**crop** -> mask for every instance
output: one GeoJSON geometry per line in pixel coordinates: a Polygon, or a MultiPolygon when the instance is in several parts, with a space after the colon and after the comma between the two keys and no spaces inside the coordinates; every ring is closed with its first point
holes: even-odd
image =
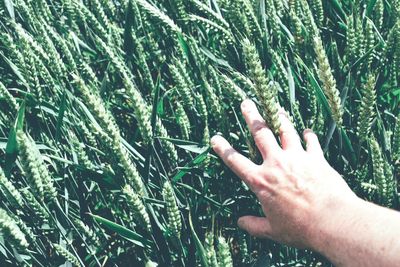
{"type": "Polygon", "coordinates": [[[400,175],[400,1],[244,0],[181,0],[177,1],[139,0],[0,0],[0,234],[0,266],[56,266],[68,262],[75,266],[237,266],[249,264],[277,266],[330,266],[326,259],[311,251],[290,248],[272,241],[255,239],[236,228],[236,219],[243,214],[262,214],[258,202],[246,186],[209,150],[210,136],[221,133],[243,154],[258,162],[260,157],[239,110],[240,102],[249,97],[256,102],[269,126],[277,134],[279,128],[278,109],[285,108],[300,134],[306,128],[312,128],[319,136],[327,159],[360,197],[391,208],[399,208],[398,182],[400,175]]]}

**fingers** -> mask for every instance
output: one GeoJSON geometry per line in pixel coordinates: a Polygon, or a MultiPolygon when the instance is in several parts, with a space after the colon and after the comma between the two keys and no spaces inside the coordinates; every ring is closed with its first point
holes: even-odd
{"type": "Polygon", "coordinates": [[[312,130],[308,129],[307,129],[303,132],[303,136],[305,143],[306,141],[306,151],[313,154],[323,156],[323,151],[321,147],[317,136],[312,130]]]}
{"type": "Polygon", "coordinates": [[[244,216],[238,219],[238,226],[242,229],[250,234],[250,235],[261,238],[271,238],[272,231],[271,226],[269,222],[265,217],[248,216],[244,216]]]}
{"type": "Polygon", "coordinates": [[[297,132],[292,123],[289,119],[285,111],[282,109],[279,113],[279,119],[281,123],[280,130],[280,138],[282,146],[282,149],[286,150],[291,149],[302,149],[302,144],[301,146],[300,138],[297,132]]]}
{"type": "Polygon", "coordinates": [[[264,159],[269,155],[267,154],[272,154],[280,149],[278,144],[273,133],[267,126],[264,120],[258,111],[256,106],[253,101],[247,99],[242,102],[241,107],[242,112],[250,131],[254,138],[254,140],[264,159]]]}
{"type": "Polygon", "coordinates": [[[258,166],[248,159],[239,153],[231,146],[227,140],[220,136],[216,135],[211,139],[211,143],[214,151],[218,154],[227,166],[241,178],[244,182],[250,186],[253,182],[248,174],[253,172],[258,166]]]}

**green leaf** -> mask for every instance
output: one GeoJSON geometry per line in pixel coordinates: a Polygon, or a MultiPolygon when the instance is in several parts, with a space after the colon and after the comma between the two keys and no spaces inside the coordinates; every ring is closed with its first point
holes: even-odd
{"type": "Polygon", "coordinates": [[[190,162],[184,166],[184,168],[179,171],[172,179],[175,183],[176,182],[182,179],[185,174],[188,173],[189,170],[196,166],[197,166],[203,162],[207,157],[211,148],[209,146],[207,150],[206,150],[195,158],[190,162]]]}
{"type": "Polygon", "coordinates": [[[132,1],[129,1],[127,7],[126,6],[125,18],[124,37],[124,47],[125,53],[127,57],[131,57],[133,50],[134,45],[133,44],[132,32],[132,28],[134,21],[134,15],[132,11],[132,1]]]}
{"type": "MultiPolygon", "coordinates": [[[[160,77],[158,76],[157,82],[154,89],[154,94],[152,110],[151,119],[152,135],[154,138],[155,128],[156,130],[157,112],[157,108],[159,100],[160,86],[160,77]]],[[[152,157],[153,150],[149,148],[145,161],[143,178],[145,182],[147,182],[150,174],[151,156],[152,157]]],[[[148,148],[149,147],[153,145],[153,139],[151,140],[152,144],[148,144],[148,148]]]]}
{"type": "Polygon", "coordinates": [[[5,166],[4,170],[7,176],[8,175],[9,175],[12,168],[17,158],[18,150],[18,146],[16,136],[17,131],[23,129],[23,127],[25,116],[25,102],[22,102],[19,109],[17,118],[13,128],[11,128],[9,135],[7,144],[6,148],[5,161],[5,166]]]}
{"type": "Polygon", "coordinates": [[[72,38],[76,48],[80,54],[81,52],[80,48],[82,47],[85,51],[86,51],[94,55],[98,54],[96,52],[96,51],[89,47],[85,42],[80,39],[79,38],[74,32],[70,32],[70,34],[72,38]]]}
{"type": "Polygon", "coordinates": [[[329,115],[332,119],[332,112],[325,95],[322,89],[318,83],[316,79],[309,68],[306,65],[301,58],[297,57],[296,58],[296,59],[300,64],[306,70],[307,74],[307,75],[316,94],[318,100],[324,109],[329,115]]]}
{"type": "Polygon", "coordinates": [[[223,205],[223,204],[207,196],[204,193],[197,190],[191,186],[187,184],[181,183],[177,183],[179,186],[189,190],[191,192],[202,198],[208,202],[212,205],[225,212],[229,214],[232,214],[232,210],[228,207],[223,205]]]}
{"type": "Polygon", "coordinates": [[[353,147],[349,137],[348,136],[346,132],[343,128],[340,129],[342,137],[344,141],[344,147],[350,156],[351,157],[351,161],[354,167],[355,166],[357,161],[355,151],[353,147]]]}
{"type": "Polygon", "coordinates": [[[189,213],[189,224],[192,237],[194,240],[195,245],[197,250],[198,255],[200,258],[200,260],[201,266],[206,267],[208,267],[208,263],[206,253],[204,248],[200,240],[199,239],[197,234],[194,229],[192,221],[191,213],[189,213]]]}
{"type": "Polygon", "coordinates": [[[209,50],[205,48],[201,47],[200,50],[209,58],[213,61],[220,65],[225,67],[229,69],[231,67],[227,61],[223,59],[219,58],[216,56],[209,50]]]}
{"type": "Polygon", "coordinates": [[[184,53],[185,57],[189,60],[189,50],[188,45],[183,36],[181,33],[178,33],[178,40],[181,47],[184,53]]]}
{"type": "Polygon", "coordinates": [[[1,52],[0,53],[0,54],[3,58],[5,62],[9,65],[11,69],[19,79],[25,87],[29,88],[29,87],[24,77],[18,67],[10,60],[1,52]]]}
{"type": "Polygon", "coordinates": [[[160,137],[156,137],[159,139],[170,141],[172,143],[178,146],[181,145],[198,145],[200,144],[192,141],[191,141],[179,139],[172,138],[160,137]]]}
{"type": "Polygon", "coordinates": [[[104,226],[110,230],[113,231],[134,244],[144,248],[146,247],[150,248],[152,243],[152,242],[144,238],[144,237],[137,233],[121,225],[104,218],[97,215],[92,214],[88,214],[91,216],[100,224],[104,226]]]}
{"type": "Polygon", "coordinates": [[[209,147],[207,146],[191,145],[175,145],[187,151],[198,154],[204,153],[204,152],[209,150],[209,147]]]}
{"type": "Polygon", "coordinates": [[[60,137],[60,132],[62,125],[65,112],[66,106],[66,91],[64,90],[63,92],[61,104],[58,114],[57,118],[56,133],[56,138],[55,136],[56,141],[58,141],[60,137]]]}
{"type": "Polygon", "coordinates": [[[346,15],[342,7],[341,3],[337,0],[330,0],[331,4],[332,3],[334,10],[338,12],[340,14],[338,14],[343,20],[346,16],[346,15]]]}
{"type": "Polygon", "coordinates": [[[370,0],[367,7],[366,12],[366,16],[369,17],[371,15],[377,1],[378,0],[370,0]]]}

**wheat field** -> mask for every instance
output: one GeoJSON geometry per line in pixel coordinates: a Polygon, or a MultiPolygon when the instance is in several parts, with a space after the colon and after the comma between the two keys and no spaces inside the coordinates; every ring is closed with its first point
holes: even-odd
{"type": "Polygon", "coordinates": [[[254,194],[210,151],[210,136],[221,133],[240,152],[259,163],[260,157],[240,112],[240,102],[249,97],[256,102],[270,128],[277,134],[279,126],[278,109],[285,108],[299,133],[310,127],[318,134],[328,161],[345,179],[355,193],[365,199],[395,209],[399,208],[398,181],[400,177],[400,0],[163,0],[0,0],[0,266],[206,266],[213,267],[246,266],[332,266],[327,260],[313,251],[296,249],[267,240],[256,239],[237,229],[237,217],[247,214],[261,215],[262,211],[254,194]]]}

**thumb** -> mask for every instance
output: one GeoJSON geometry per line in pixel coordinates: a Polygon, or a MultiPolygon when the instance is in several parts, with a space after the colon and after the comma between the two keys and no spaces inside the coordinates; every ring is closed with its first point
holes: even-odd
{"type": "Polygon", "coordinates": [[[265,217],[247,216],[242,216],[244,217],[240,217],[238,221],[238,225],[242,230],[247,231],[250,235],[261,238],[271,238],[272,231],[270,223],[265,217]]]}

